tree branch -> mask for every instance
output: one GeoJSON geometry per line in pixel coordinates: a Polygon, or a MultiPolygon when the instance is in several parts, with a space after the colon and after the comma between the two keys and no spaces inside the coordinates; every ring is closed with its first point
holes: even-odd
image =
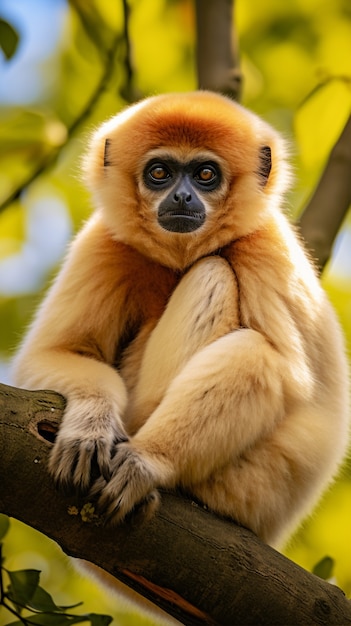
{"type": "Polygon", "coordinates": [[[233,34],[233,24],[234,0],[195,0],[196,16],[197,46],[196,56],[197,62],[198,85],[200,89],[207,89],[220,92],[229,96],[236,100],[241,100],[242,76],[239,67],[237,46],[233,34]]]}
{"type": "Polygon", "coordinates": [[[64,399],[56,393],[48,391],[29,392],[0,384],[0,511],[16,518],[44,533],[56,541],[68,555],[85,559],[98,565],[151,600],[187,625],[218,624],[232,626],[283,624],[287,626],[324,624],[346,626],[351,624],[351,605],[339,589],[306,572],[271,548],[261,543],[251,532],[212,514],[190,501],[171,493],[162,493],[162,506],[154,518],[143,525],[125,524],[113,529],[104,526],[93,515],[90,523],[84,522],[80,515],[69,514],[69,506],[79,504],[72,498],[55,493],[51,479],[46,470],[46,463],[50,445],[48,441],[57,428],[65,405],[64,399]]]}
{"type": "Polygon", "coordinates": [[[125,86],[123,87],[122,94],[127,102],[131,103],[137,99],[137,96],[134,90],[134,83],[133,79],[134,75],[132,61],[131,44],[129,28],[129,23],[131,10],[127,0],[122,0],[123,14],[123,29],[125,49],[124,65],[125,67],[126,77],[125,86]]]}
{"type": "Polygon", "coordinates": [[[115,68],[115,58],[118,47],[123,39],[119,33],[115,38],[110,48],[107,52],[104,61],[104,70],[100,80],[94,91],[91,95],[84,108],[68,128],[66,140],[59,148],[52,149],[36,166],[21,183],[15,190],[10,193],[0,205],[0,213],[20,197],[24,190],[30,185],[45,171],[55,163],[62,150],[67,144],[74,133],[81,124],[86,120],[93,110],[98,100],[105,89],[112,75],[115,68]]]}
{"type": "Polygon", "coordinates": [[[351,116],[350,116],[337,142],[331,151],[329,159],[315,191],[304,211],[299,222],[301,233],[319,263],[320,270],[324,268],[331,255],[334,240],[351,203],[351,116]]]}

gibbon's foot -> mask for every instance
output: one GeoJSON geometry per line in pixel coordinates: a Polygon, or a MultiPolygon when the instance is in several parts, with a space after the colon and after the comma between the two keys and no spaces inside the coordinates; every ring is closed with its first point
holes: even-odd
{"type": "Polygon", "coordinates": [[[65,429],[65,422],[62,423],[49,459],[49,470],[55,481],[56,486],[65,493],[70,493],[74,492],[80,495],[86,495],[97,477],[101,475],[105,480],[109,480],[113,472],[111,460],[119,443],[128,441],[126,434],[118,427],[118,423],[114,420],[105,420],[104,424],[82,427],[73,430],[71,424],[65,429]]]}
{"type": "Polygon", "coordinates": [[[93,498],[98,497],[97,507],[108,523],[115,524],[122,522],[128,516],[144,520],[150,518],[157,509],[159,502],[159,495],[155,487],[155,475],[149,463],[127,443],[123,443],[117,446],[117,450],[111,462],[112,474],[110,480],[106,481],[100,478],[95,483],[90,493],[93,498]]]}

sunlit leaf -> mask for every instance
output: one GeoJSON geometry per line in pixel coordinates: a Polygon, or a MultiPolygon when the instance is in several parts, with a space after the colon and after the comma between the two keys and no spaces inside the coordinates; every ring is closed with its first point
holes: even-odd
{"type": "Polygon", "coordinates": [[[15,53],[17,49],[19,41],[19,36],[17,32],[12,25],[3,19],[0,18],[0,46],[3,51],[5,56],[7,60],[11,59],[15,53]]]}
{"type": "Polygon", "coordinates": [[[45,626],[67,626],[71,624],[77,623],[76,620],[71,618],[71,617],[64,614],[54,614],[43,613],[39,614],[35,614],[30,616],[30,622],[28,619],[28,624],[35,624],[45,626]]]}
{"type": "Polygon", "coordinates": [[[333,574],[334,565],[334,561],[330,556],[325,556],[314,566],[313,570],[313,574],[325,580],[327,580],[331,578],[333,574]]]}
{"type": "Polygon", "coordinates": [[[347,81],[334,79],[323,83],[310,94],[296,113],[295,120],[295,132],[301,158],[304,164],[310,167],[323,163],[340,135],[350,113],[351,101],[351,89],[347,81]]]}
{"type": "Polygon", "coordinates": [[[89,37],[95,44],[102,53],[105,49],[106,42],[111,38],[111,30],[109,24],[103,21],[97,7],[93,3],[89,3],[84,0],[69,0],[69,4],[73,7],[79,16],[85,31],[89,37]]]}
{"type": "Polygon", "coordinates": [[[0,242],[0,261],[4,258],[12,254],[18,253],[23,244],[25,233],[25,214],[23,208],[18,202],[14,202],[10,209],[0,214],[0,231],[1,235],[0,242]]]}
{"type": "Polygon", "coordinates": [[[10,525],[10,521],[8,517],[9,516],[3,515],[5,514],[0,514],[0,541],[5,536],[8,530],[10,525]]]}
{"type": "Polygon", "coordinates": [[[40,611],[51,611],[55,612],[56,611],[60,612],[60,608],[57,607],[50,594],[43,589],[42,587],[38,586],[35,590],[33,595],[27,604],[31,608],[40,611]]]}
{"type": "Polygon", "coordinates": [[[60,606],[56,605],[53,599],[49,593],[45,591],[42,587],[38,586],[35,591],[31,599],[28,601],[27,606],[33,609],[44,612],[63,612],[69,609],[75,608],[81,605],[81,602],[71,605],[64,606],[60,606]]]}
{"type": "MultiPolygon", "coordinates": [[[[39,626],[65,626],[82,623],[90,622],[94,626],[107,626],[112,622],[112,618],[106,615],[90,614],[77,615],[77,616],[53,613],[41,613],[41,614],[30,615],[30,624],[35,624],[39,626]]],[[[12,622],[12,626],[14,626],[22,622],[12,622]]]]}
{"type": "Polygon", "coordinates": [[[33,596],[39,584],[40,575],[40,571],[28,569],[29,570],[7,571],[10,580],[10,584],[8,588],[8,595],[15,604],[21,606],[26,606],[33,596]]]}
{"type": "Polygon", "coordinates": [[[28,110],[20,108],[13,108],[0,111],[0,132],[1,154],[8,155],[9,151],[31,145],[38,148],[42,145],[57,146],[64,144],[67,138],[67,130],[64,124],[54,116],[40,110],[28,110]]]}
{"type": "Polygon", "coordinates": [[[89,617],[92,626],[107,626],[111,623],[112,619],[112,617],[106,615],[102,615],[91,613],[86,617],[89,617]]]}

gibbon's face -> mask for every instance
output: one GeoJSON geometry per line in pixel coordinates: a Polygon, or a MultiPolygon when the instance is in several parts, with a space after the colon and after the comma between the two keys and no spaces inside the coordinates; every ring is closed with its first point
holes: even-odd
{"type": "Polygon", "coordinates": [[[94,194],[106,222],[115,239],[131,245],[147,256],[169,267],[183,269],[202,256],[212,253],[236,239],[252,232],[264,224],[276,204],[277,198],[285,185],[283,147],[279,135],[258,117],[226,98],[210,92],[185,93],[152,97],[130,107],[104,124],[95,135],[84,163],[85,177],[94,194]]]}
{"type": "Polygon", "coordinates": [[[215,155],[200,154],[188,161],[179,160],[174,156],[162,152],[152,157],[146,164],[143,171],[143,183],[148,191],[153,193],[153,202],[157,216],[158,224],[165,230],[176,233],[190,233],[202,227],[210,210],[211,203],[213,203],[213,192],[220,191],[223,177],[219,163],[215,159],[215,155]]]}

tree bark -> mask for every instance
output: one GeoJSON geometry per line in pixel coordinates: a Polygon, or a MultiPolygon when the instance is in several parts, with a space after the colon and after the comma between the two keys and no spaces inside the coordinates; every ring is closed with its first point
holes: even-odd
{"type": "Polygon", "coordinates": [[[349,208],[351,203],[351,115],[331,152],[326,166],[312,197],[301,216],[299,224],[301,233],[319,264],[321,272],[331,256],[333,243],[349,208]]]}
{"type": "Polygon", "coordinates": [[[351,623],[351,605],[338,588],[305,571],[262,542],[251,532],[217,516],[175,493],[163,493],[160,511],[146,524],[131,523],[112,528],[105,527],[96,515],[90,515],[83,503],[57,493],[46,470],[46,463],[52,440],[65,406],[64,398],[51,391],[26,391],[0,384],[0,511],[24,522],[55,540],[68,555],[85,559],[96,564],[149,599],[188,626],[201,624],[237,626],[254,625],[305,626],[320,624],[345,626],[351,623]]]}
{"type": "Polygon", "coordinates": [[[208,89],[222,93],[239,101],[241,97],[242,85],[242,76],[239,65],[238,50],[234,28],[233,17],[235,0],[196,0],[195,4],[196,14],[196,22],[197,44],[196,50],[198,85],[200,89],[208,89]]]}

